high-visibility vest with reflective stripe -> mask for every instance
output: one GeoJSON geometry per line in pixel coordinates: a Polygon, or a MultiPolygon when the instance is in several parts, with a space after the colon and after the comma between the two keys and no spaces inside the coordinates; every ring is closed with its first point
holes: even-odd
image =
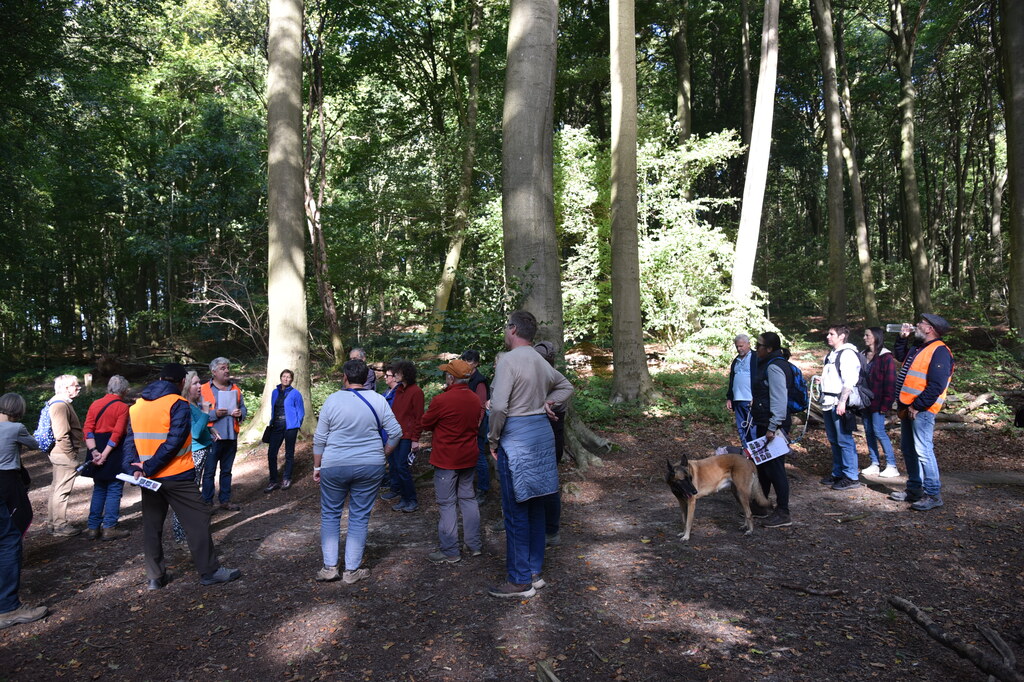
{"type": "MultiPolygon", "coordinates": [[[[911,405],[918,396],[925,390],[927,383],[927,375],[931,360],[937,347],[949,348],[941,341],[935,341],[922,348],[914,358],[906,374],[899,396],[899,403],[905,405],[911,405]]],[[[935,414],[939,412],[945,401],[950,380],[952,376],[952,371],[950,377],[938,398],[926,411],[935,414]]]]}
{"type": "MultiPolygon", "coordinates": [[[[128,411],[136,449],[143,463],[155,455],[160,446],[166,441],[169,434],[172,408],[179,401],[187,403],[186,399],[180,395],[170,394],[152,401],[140,399],[128,411]]],[[[191,452],[191,427],[182,446],[169,463],[152,475],[152,479],[177,475],[195,468],[191,452]]]]}
{"type": "MultiPolygon", "coordinates": [[[[202,401],[209,403],[216,409],[216,399],[214,393],[212,381],[201,384],[201,397],[202,401]]],[[[229,390],[234,390],[237,394],[237,400],[238,408],[243,407],[244,401],[241,391],[237,385],[232,384],[229,390]]],[[[239,418],[234,418],[234,430],[236,434],[239,433],[239,418]]],[[[208,422],[212,425],[214,421],[208,422]]]]}

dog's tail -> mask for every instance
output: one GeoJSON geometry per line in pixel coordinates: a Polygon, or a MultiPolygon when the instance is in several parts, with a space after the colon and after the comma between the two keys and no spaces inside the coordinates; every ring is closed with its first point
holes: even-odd
{"type": "MultiPolygon", "coordinates": [[[[763,491],[757,476],[755,466],[755,470],[751,484],[751,499],[759,505],[766,507],[770,506],[770,502],[763,491]]],[[[753,466],[752,461],[750,466],[753,466]]]]}

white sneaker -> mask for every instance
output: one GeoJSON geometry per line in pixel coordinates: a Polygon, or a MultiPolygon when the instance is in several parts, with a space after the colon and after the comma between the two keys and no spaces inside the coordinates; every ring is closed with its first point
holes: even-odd
{"type": "Polygon", "coordinates": [[[898,470],[894,465],[889,465],[882,471],[878,475],[879,477],[888,478],[893,478],[901,476],[898,470]]]}
{"type": "Polygon", "coordinates": [[[872,464],[864,469],[862,469],[860,473],[865,476],[878,476],[880,472],[879,466],[876,464],[872,464]]]}

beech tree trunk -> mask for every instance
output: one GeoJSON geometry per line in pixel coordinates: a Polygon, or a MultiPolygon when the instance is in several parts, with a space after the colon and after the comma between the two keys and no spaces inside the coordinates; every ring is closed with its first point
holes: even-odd
{"type": "Polygon", "coordinates": [[[749,0],[741,0],[741,36],[742,58],[741,70],[742,76],[743,102],[742,143],[749,146],[751,133],[753,113],[752,88],[750,66],[751,55],[749,29],[749,0]]]}
{"type": "Polygon", "coordinates": [[[1008,313],[1010,325],[1020,335],[1024,329],[1024,4],[1017,0],[1000,0],[1000,21],[1005,79],[1005,115],[1007,134],[1007,161],[1008,185],[1011,197],[1010,209],[1005,212],[1009,225],[1010,242],[1009,265],[1009,308],[1008,313]]]}
{"type": "Polygon", "coordinates": [[[310,402],[310,382],[305,292],[304,181],[302,134],[302,62],[303,0],[269,0],[267,99],[268,121],[268,290],[269,346],[266,382],[259,411],[244,435],[245,441],[260,436],[270,416],[272,392],[283,369],[292,369],[295,377],[294,384],[304,398],[308,418],[302,430],[308,433],[311,429],[313,411],[310,402]]]}
{"type": "Polygon", "coordinates": [[[847,315],[847,290],[845,274],[845,248],[846,242],[844,200],[842,124],[839,99],[832,15],[831,0],[810,0],[821,61],[825,121],[825,138],[827,154],[827,198],[829,234],[829,278],[827,320],[844,322],[847,315]]]}
{"type": "MultiPolygon", "coordinates": [[[[680,143],[685,143],[692,133],[692,108],[691,89],[692,85],[690,56],[688,36],[688,22],[689,0],[681,0],[677,16],[670,35],[670,40],[675,66],[677,86],[676,99],[676,118],[680,143]]],[[[634,60],[633,77],[635,102],[635,49],[630,58],[634,60]]],[[[611,31],[613,36],[620,29],[612,22],[611,31]]],[[[610,7],[608,16],[615,17],[615,9],[610,7]]],[[[613,41],[611,51],[613,61],[616,48],[613,41]]],[[[630,26],[636,25],[631,13],[630,26]]],[[[615,69],[613,65],[612,72],[614,77],[615,69]]],[[[635,47],[635,36],[632,41],[635,47]]],[[[635,5],[630,3],[631,8],[635,5]]]]}
{"type": "MultiPolygon", "coordinates": [[[[640,295],[637,216],[637,115],[634,0],[610,0],[609,15],[610,25],[612,126],[611,135],[611,225],[612,269],[611,273],[614,371],[612,403],[642,399],[651,391],[651,380],[646,362],[640,295]]],[[[682,30],[685,37],[685,17],[682,30]]]]}
{"type": "Polygon", "coordinates": [[[738,301],[749,300],[752,289],[752,281],[761,221],[771,143],[778,56],[779,0],[765,0],[760,67],[751,136],[732,276],[731,295],[738,301]]]}
{"type": "MultiPolygon", "coordinates": [[[[468,228],[471,204],[475,159],[481,43],[480,30],[482,11],[480,0],[472,0],[470,6],[468,51],[469,55],[468,92],[462,123],[462,136],[464,143],[461,177],[453,224],[453,230],[442,272],[435,290],[434,312],[430,328],[431,338],[436,339],[443,327],[444,315],[447,310],[468,228]]],[[[436,352],[436,341],[431,341],[431,351],[436,352]]]]}

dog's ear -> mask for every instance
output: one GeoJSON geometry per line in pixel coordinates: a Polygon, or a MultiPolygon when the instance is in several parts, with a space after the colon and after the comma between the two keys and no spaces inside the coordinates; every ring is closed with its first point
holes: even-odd
{"type": "Polygon", "coordinates": [[[678,465],[679,467],[684,468],[688,466],[688,458],[686,454],[682,454],[681,457],[680,461],[678,465]]]}
{"type": "Polygon", "coordinates": [[[666,478],[671,481],[675,476],[675,470],[674,466],[670,460],[666,458],[667,474],[666,478]]]}

